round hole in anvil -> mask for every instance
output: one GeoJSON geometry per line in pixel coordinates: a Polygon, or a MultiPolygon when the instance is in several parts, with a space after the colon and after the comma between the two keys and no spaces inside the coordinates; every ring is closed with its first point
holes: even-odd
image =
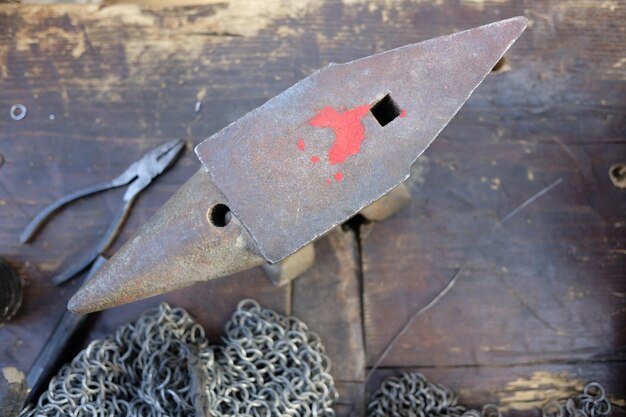
{"type": "Polygon", "coordinates": [[[232,213],[227,205],[219,203],[212,207],[209,218],[211,224],[217,227],[223,227],[227,226],[230,222],[232,217],[232,213]]]}

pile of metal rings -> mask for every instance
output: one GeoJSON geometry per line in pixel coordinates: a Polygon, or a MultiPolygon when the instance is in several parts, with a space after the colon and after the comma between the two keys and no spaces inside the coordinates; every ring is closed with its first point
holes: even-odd
{"type": "Polygon", "coordinates": [[[590,382],[584,388],[582,394],[569,398],[564,404],[554,400],[546,404],[543,408],[543,417],[605,417],[611,415],[611,404],[606,395],[604,387],[600,384],[596,382],[590,382]]]}
{"type": "Polygon", "coordinates": [[[419,372],[404,372],[400,376],[386,378],[378,391],[374,393],[368,406],[368,417],[499,417],[500,413],[496,407],[490,404],[485,405],[481,411],[469,409],[459,404],[456,394],[450,389],[442,385],[431,383],[419,372]]]}
{"type": "Polygon", "coordinates": [[[78,417],[105,416],[152,417],[196,416],[227,417],[262,417],[279,416],[302,417],[334,417],[332,405],[337,396],[330,370],[330,363],[318,336],[309,330],[303,322],[260,307],[254,300],[243,300],[227,324],[221,346],[210,345],[201,326],[183,308],[172,308],[166,304],[145,313],[134,323],[122,327],[112,336],[94,341],[61,370],[35,405],[22,411],[21,417],[68,416],[78,417]]]}
{"type": "MultiPolygon", "coordinates": [[[[448,387],[430,382],[421,374],[416,372],[406,372],[397,377],[389,377],[382,384],[380,388],[373,396],[368,408],[368,417],[501,417],[501,413],[494,404],[486,404],[481,411],[467,408],[458,404],[456,395],[448,387]]],[[[611,412],[611,404],[606,396],[604,387],[596,382],[591,382],[584,387],[583,392],[564,401],[552,400],[545,405],[542,410],[542,417],[608,417],[611,412]]]]}

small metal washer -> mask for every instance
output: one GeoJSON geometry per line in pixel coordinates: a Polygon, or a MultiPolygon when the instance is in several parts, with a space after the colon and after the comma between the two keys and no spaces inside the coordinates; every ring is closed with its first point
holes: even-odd
{"type": "Polygon", "coordinates": [[[11,106],[10,111],[10,116],[12,120],[19,121],[21,120],[26,116],[27,112],[27,107],[22,104],[15,104],[11,106]]]}

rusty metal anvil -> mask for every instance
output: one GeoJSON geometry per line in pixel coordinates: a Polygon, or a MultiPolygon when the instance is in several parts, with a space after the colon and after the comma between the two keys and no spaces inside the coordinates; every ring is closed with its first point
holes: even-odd
{"type": "MultiPolygon", "coordinates": [[[[297,275],[314,257],[310,243],[392,191],[407,198],[407,192],[398,186],[408,177],[411,166],[447,124],[527,26],[526,18],[517,17],[403,47],[344,64],[329,64],[199,144],[196,153],[203,165],[148,222],[137,235],[124,245],[101,270],[74,295],[68,304],[71,310],[82,312],[95,311],[155,295],[261,265],[286,279],[297,275]]],[[[385,199],[397,202],[393,193],[385,199]]]]}

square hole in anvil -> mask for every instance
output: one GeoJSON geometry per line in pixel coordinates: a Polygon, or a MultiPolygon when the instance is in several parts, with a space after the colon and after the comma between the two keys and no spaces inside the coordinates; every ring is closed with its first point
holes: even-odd
{"type": "Polygon", "coordinates": [[[381,126],[385,126],[396,118],[401,115],[401,109],[393,99],[389,93],[377,102],[371,106],[370,110],[373,116],[374,116],[381,126]]]}

